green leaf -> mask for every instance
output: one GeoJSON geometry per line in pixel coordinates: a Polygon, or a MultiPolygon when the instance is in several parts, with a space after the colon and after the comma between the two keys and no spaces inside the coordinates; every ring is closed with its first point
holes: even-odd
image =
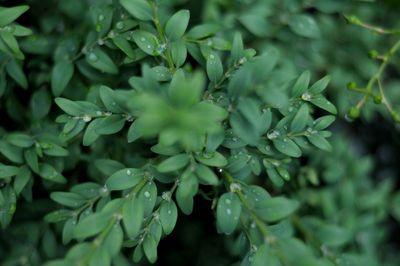
{"type": "Polygon", "coordinates": [[[199,72],[194,73],[190,80],[186,78],[183,70],[179,69],[174,74],[170,85],[168,89],[168,93],[170,98],[172,102],[178,106],[183,107],[190,107],[199,102],[201,98],[202,93],[204,84],[204,76],[199,72]]]}
{"type": "Polygon", "coordinates": [[[207,74],[210,80],[215,84],[222,78],[223,72],[223,66],[221,61],[219,57],[216,53],[211,53],[207,58],[207,64],[206,68],[207,70],[207,74]]]}
{"type": "MultiPolygon", "coordinates": [[[[105,238],[103,242],[103,247],[106,251],[111,257],[115,257],[120,252],[124,236],[124,233],[121,227],[117,222],[112,228],[105,238]]],[[[109,264],[110,263],[106,264],[109,265],[109,264]]],[[[93,265],[96,266],[98,265],[93,265]]]]}
{"type": "Polygon", "coordinates": [[[60,146],[53,143],[40,143],[41,146],[44,154],[51,156],[59,157],[63,157],[68,155],[69,154],[68,150],[67,150],[60,146]]]}
{"type": "Polygon", "coordinates": [[[64,90],[68,84],[72,77],[74,72],[74,64],[68,61],[60,61],[55,64],[52,70],[51,77],[51,86],[53,94],[53,95],[57,96],[61,95],[64,90]]]}
{"type": "Polygon", "coordinates": [[[32,170],[33,171],[36,173],[40,172],[39,171],[39,167],[38,158],[36,151],[32,148],[33,149],[29,149],[25,150],[24,154],[24,158],[26,162],[32,170]]]}
{"type": "Polygon", "coordinates": [[[227,192],[229,193],[225,193],[219,198],[217,206],[217,223],[218,227],[223,233],[227,234],[231,234],[236,228],[238,224],[241,213],[242,208],[241,203],[239,198],[236,194],[232,192],[227,192]]]}
{"type": "Polygon", "coordinates": [[[184,214],[188,215],[192,213],[193,209],[193,195],[187,195],[180,185],[177,190],[175,195],[176,199],[176,203],[177,202],[179,207],[184,214]]]}
{"type": "Polygon", "coordinates": [[[12,133],[7,135],[6,140],[10,143],[18,147],[27,148],[31,147],[34,143],[35,142],[33,138],[30,136],[26,134],[20,133],[12,133]]]}
{"type": "Polygon", "coordinates": [[[122,190],[134,187],[137,184],[143,179],[143,172],[140,170],[133,168],[127,168],[118,171],[109,177],[106,182],[106,185],[109,190],[122,190]]]}
{"type": "Polygon", "coordinates": [[[107,53],[106,53],[100,48],[96,47],[91,51],[86,54],[86,61],[94,68],[103,72],[110,74],[118,74],[118,68],[112,60],[107,53]]]}
{"type": "Polygon", "coordinates": [[[176,67],[180,67],[181,66],[185,63],[187,56],[187,50],[185,42],[182,40],[177,40],[177,41],[170,43],[170,47],[172,59],[176,67]]]}
{"type": "Polygon", "coordinates": [[[310,81],[310,72],[308,71],[306,71],[301,74],[301,75],[297,80],[294,86],[293,85],[292,93],[294,97],[300,96],[304,93],[305,93],[308,88],[310,81]]]}
{"type": "Polygon", "coordinates": [[[267,222],[275,222],[287,217],[297,210],[300,204],[296,201],[282,197],[274,197],[263,201],[263,202],[256,206],[255,211],[258,216],[262,219],[267,222]]]}
{"type": "Polygon", "coordinates": [[[156,56],[160,54],[160,47],[159,41],[156,36],[149,32],[141,30],[135,30],[131,35],[133,38],[135,42],[142,51],[149,55],[156,56]]]}
{"type": "Polygon", "coordinates": [[[96,167],[100,172],[106,176],[110,176],[119,170],[125,168],[124,164],[121,163],[121,162],[109,159],[98,159],[94,161],[94,163],[96,167]]]}
{"type": "Polygon", "coordinates": [[[119,0],[120,4],[124,7],[126,11],[134,17],[140,20],[147,21],[153,20],[152,19],[152,8],[149,2],[145,0],[119,0]]]}
{"type": "Polygon", "coordinates": [[[182,37],[184,34],[187,28],[189,21],[190,17],[190,13],[189,10],[180,10],[170,17],[166,24],[165,31],[165,33],[168,39],[172,41],[176,40],[182,37]]]}
{"type": "Polygon", "coordinates": [[[293,157],[300,157],[302,153],[301,150],[294,141],[286,137],[282,138],[280,138],[273,140],[274,147],[280,152],[286,155],[293,157]]]}
{"type": "Polygon", "coordinates": [[[315,105],[322,109],[327,111],[333,114],[337,114],[337,110],[335,106],[328,100],[323,96],[321,95],[317,95],[319,96],[312,97],[310,101],[315,105]]]}
{"type": "Polygon", "coordinates": [[[157,79],[157,81],[167,81],[171,80],[172,77],[171,72],[167,67],[161,66],[155,66],[157,67],[153,67],[152,69],[154,72],[157,79]]]}
{"type": "Polygon", "coordinates": [[[39,175],[44,179],[48,180],[52,182],[59,183],[66,183],[66,181],[65,177],[60,174],[54,167],[48,164],[41,164],[40,166],[39,175]]]}
{"type": "Polygon", "coordinates": [[[203,183],[207,185],[211,185],[216,186],[219,182],[219,180],[217,176],[210,168],[206,166],[201,164],[198,164],[197,163],[195,172],[198,177],[202,182],[203,183]]]}
{"type": "Polygon", "coordinates": [[[9,144],[9,143],[4,141],[0,139],[0,153],[9,160],[14,163],[21,164],[23,161],[22,153],[22,149],[13,145],[9,144]]]}
{"type": "Polygon", "coordinates": [[[158,171],[163,173],[168,172],[172,172],[180,169],[186,166],[189,162],[190,157],[186,154],[178,154],[167,159],[160,163],[157,168],[158,171]]]}
{"type": "Polygon", "coordinates": [[[314,19],[311,16],[302,14],[300,15],[294,15],[289,18],[289,23],[288,23],[291,30],[295,33],[301,36],[311,38],[319,38],[321,34],[318,26],[314,19]]]}
{"type": "Polygon", "coordinates": [[[5,49],[2,49],[5,53],[9,54],[15,57],[16,59],[23,60],[25,57],[21,50],[20,51],[19,45],[14,35],[13,36],[10,32],[4,31],[0,31],[0,43],[1,41],[4,43],[5,47],[5,49]]]}
{"type": "Polygon", "coordinates": [[[20,194],[26,186],[31,179],[32,175],[32,174],[28,167],[27,166],[23,166],[19,168],[19,172],[18,173],[15,177],[13,186],[16,194],[20,194]]]}
{"type": "Polygon", "coordinates": [[[124,204],[122,210],[123,223],[128,236],[132,239],[136,237],[139,234],[143,220],[144,215],[144,211],[143,206],[139,200],[133,197],[128,199],[127,200],[124,204]]]}
{"type": "Polygon", "coordinates": [[[68,99],[62,98],[56,98],[55,101],[58,106],[66,113],[72,116],[79,116],[82,114],[82,110],[80,106],[75,102],[68,99]]]}
{"type": "Polygon", "coordinates": [[[268,24],[267,20],[259,15],[253,14],[249,14],[247,15],[243,15],[239,17],[239,21],[252,33],[257,36],[261,37],[265,37],[268,33],[270,27],[268,24]]]}
{"type": "Polygon", "coordinates": [[[97,247],[91,255],[90,258],[90,262],[89,260],[88,266],[108,266],[111,264],[111,260],[110,256],[108,252],[103,245],[99,247],[97,247]]]}
{"type": "Polygon", "coordinates": [[[74,229],[73,233],[73,237],[76,239],[85,239],[85,238],[93,236],[101,232],[109,223],[112,217],[112,213],[104,212],[98,212],[100,213],[95,213],[88,216],[81,220],[74,229]]]}
{"type": "Polygon", "coordinates": [[[234,36],[233,45],[232,43],[231,58],[232,62],[237,63],[241,59],[244,57],[244,46],[242,36],[240,33],[241,32],[236,32],[234,36]]]}
{"type": "Polygon", "coordinates": [[[95,142],[100,136],[97,132],[97,128],[102,121],[102,119],[98,119],[100,118],[93,120],[87,127],[84,134],[83,138],[83,142],[82,140],[84,146],[89,146],[95,142]]]}
{"type": "Polygon", "coordinates": [[[126,120],[123,116],[119,115],[112,115],[101,119],[101,121],[97,124],[96,128],[96,132],[101,135],[111,135],[121,131],[125,124],[126,120]]]}
{"type": "Polygon", "coordinates": [[[149,261],[151,263],[155,263],[157,259],[157,244],[151,234],[147,234],[144,240],[142,245],[144,254],[149,261]]]}
{"type": "Polygon", "coordinates": [[[290,127],[291,131],[294,132],[298,132],[302,130],[306,127],[309,117],[309,111],[308,106],[307,104],[303,104],[299,109],[292,121],[290,127]]]}
{"type": "Polygon", "coordinates": [[[135,263],[139,263],[143,256],[143,251],[142,246],[139,246],[138,244],[134,250],[132,258],[135,263]]]}
{"type": "Polygon", "coordinates": [[[13,25],[14,29],[13,34],[14,36],[23,37],[31,35],[33,33],[31,29],[25,27],[20,25],[15,24],[13,25]]]}
{"type": "Polygon", "coordinates": [[[335,120],[336,119],[335,116],[331,115],[327,115],[319,118],[313,122],[313,129],[318,131],[321,130],[325,129],[331,125],[335,120]]]}
{"type": "Polygon", "coordinates": [[[182,196],[186,198],[187,197],[196,195],[198,191],[198,181],[191,169],[187,169],[182,175],[180,179],[180,183],[178,187],[178,193],[182,196]]]}
{"type": "Polygon", "coordinates": [[[6,70],[9,76],[11,76],[13,80],[19,84],[22,88],[27,89],[28,87],[28,82],[25,74],[23,71],[21,64],[16,61],[15,59],[11,59],[6,66],[6,70]]]}
{"type": "Polygon", "coordinates": [[[245,186],[243,189],[243,191],[247,197],[252,207],[257,206],[263,202],[271,197],[269,193],[262,187],[255,185],[251,185],[249,186],[245,186]]]}
{"type": "Polygon", "coordinates": [[[45,221],[51,223],[55,223],[67,220],[69,219],[71,215],[71,212],[72,211],[64,209],[66,210],[57,210],[47,214],[44,218],[45,221]]]}
{"type": "Polygon", "coordinates": [[[62,243],[65,245],[69,243],[72,239],[73,235],[73,231],[76,225],[76,220],[75,218],[71,218],[67,220],[64,225],[62,235],[62,243]]]}
{"type": "Polygon", "coordinates": [[[195,156],[196,160],[206,165],[216,167],[222,167],[226,166],[228,162],[227,161],[226,159],[221,153],[217,152],[205,152],[195,156]]]}
{"type": "Polygon", "coordinates": [[[220,26],[216,24],[203,24],[194,27],[188,32],[186,36],[189,38],[194,39],[203,39],[211,36],[218,32],[220,30],[220,26]]]}
{"type": "Polygon", "coordinates": [[[121,36],[122,35],[118,35],[114,37],[113,36],[112,40],[115,45],[120,49],[130,58],[134,59],[135,57],[135,53],[127,39],[121,36]]]}
{"type": "Polygon", "coordinates": [[[156,203],[157,199],[157,187],[153,181],[148,181],[145,186],[141,189],[137,197],[137,199],[142,202],[141,203],[143,206],[144,212],[144,216],[146,217],[152,213],[156,203]]]}
{"type": "Polygon", "coordinates": [[[331,151],[332,149],[332,147],[328,141],[319,133],[314,133],[308,136],[307,135],[307,139],[315,146],[323,150],[327,151],[331,151]]]}
{"type": "Polygon", "coordinates": [[[345,244],[350,240],[354,238],[353,237],[350,231],[336,225],[332,225],[324,224],[318,228],[318,230],[317,234],[322,243],[323,243],[328,246],[336,247],[341,246],[345,244]]]}
{"type": "Polygon", "coordinates": [[[163,231],[166,235],[170,234],[173,230],[176,224],[178,215],[177,210],[176,203],[171,200],[169,201],[164,201],[161,203],[160,210],[160,215],[159,217],[161,225],[162,225],[163,231]]]}
{"type": "Polygon", "coordinates": [[[253,264],[252,262],[251,266],[265,266],[265,263],[268,262],[268,266],[280,266],[281,264],[278,258],[274,254],[271,250],[270,246],[266,245],[268,244],[263,244],[262,246],[258,248],[255,255],[253,259],[253,264]]]}
{"type": "Polygon", "coordinates": [[[29,6],[25,5],[20,5],[22,6],[9,7],[11,8],[0,7],[0,27],[6,26],[7,25],[11,23],[24,13],[29,9],[29,6]]]}
{"type": "Polygon", "coordinates": [[[0,164],[0,178],[5,178],[14,176],[18,174],[19,172],[19,168],[14,166],[10,166],[2,164],[0,164]]]}
{"type": "Polygon", "coordinates": [[[325,77],[319,80],[315,83],[309,88],[309,92],[313,94],[317,94],[321,93],[325,90],[328,85],[330,81],[330,76],[325,76],[325,77]]]}
{"type": "Polygon", "coordinates": [[[99,89],[100,96],[101,100],[108,111],[114,113],[124,113],[125,111],[121,106],[121,100],[116,92],[110,88],[106,86],[102,85],[99,89]]]}
{"type": "Polygon", "coordinates": [[[127,137],[128,139],[128,143],[134,142],[136,140],[142,137],[142,135],[140,131],[138,123],[135,121],[134,121],[129,128],[127,137]]]}
{"type": "Polygon", "coordinates": [[[76,193],[68,192],[54,192],[50,194],[50,198],[56,202],[62,205],[73,208],[77,208],[85,203],[86,201],[85,197],[82,196],[76,193]]]}

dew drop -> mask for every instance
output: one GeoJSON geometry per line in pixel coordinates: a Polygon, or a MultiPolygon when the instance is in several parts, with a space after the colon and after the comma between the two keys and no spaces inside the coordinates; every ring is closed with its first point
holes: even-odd
{"type": "Polygon", "coordinates": [[[105,19],[104,15],[99,15],[98,17],[98,21],[103,21],[105,19]]]}
{"type": "Polygon", "coordinates": [[[143,36],[141,39],[142,42],[145,42],[146,40],[143,36]]]}
{"type": "Polygon", "coordinates": [[[15,27],[11,25],[7,25],[9,26],[4,27],[4,30],[11,33],[14,31],[15,27]]]}
{"type": "Polygon", "coordinates": [[[150,196],[151,196],[149,191],[145,191],[144,194],[144,195],[146,198],[150,198],[150,196]]]}
{"type": "Polygon", "coordinates": [[[158,52],[161,53],[162,53],[166,50],[167,46],[165,43],[164,44],[160,44],[158,48],[158,52]]]}
{"type": "Polygon", "coordinates": [[[248,60],[244,57],[243,57],[239,60],[239,64],[243,64],[248,60]]]}
{"type": "Polygon", "coordinates": [[[132,174],[131,170],[127,169],[129,170],[126,171],[127,175],[131,175],[132,174]]]}
{"type": "Polygon", "coordinates": [[[117,21],[116,27],[117,29],[122,30],[123,29],[125,25],[124,26],[124,22],[120,21],[118,23],[117,21]]]}
{"type": "Polygon", "coordinates": [[[267,134],[267,138],[273,140],[271,139],[275,139],[279,137],[280,133],[278,131],[274,130],[273,131],[267,134]]]}
{"type": "Polygon", "coordinates": [[[203,152],[203,157],[207,159],[208,159],[212,158],[214,154],[210,152],[205,152],[204,154],[203,152]]]}
{"type": "Polygon", "coordinates": [[[232,213],[231,209],[228,208],[226,211],[227,215],[231,215],[232,213]]]}
{"type": "Polygon", "coordinates": [[[230,205],[232,203],[230,199],[226,199],[225,202],[226,204],[230,205]]]}
{"type": "Polygon", "coordinates": [[[92,118],[90,116],[86,115],[84,115],[82,119],[84,122],[90,122],[92,118]]]}
{"type": "Polygon", "coordinates": [[[310,101],[312,97],[308,92],[304,93],[303,93],[301,97],[304,101],[310,101]]]}
{"type": "Polygon", "coordinates": [[[97,55],[93,53],[90,53],[89,56],[89,60],[93,62],[96,62],[98,59],[97,55]]]}

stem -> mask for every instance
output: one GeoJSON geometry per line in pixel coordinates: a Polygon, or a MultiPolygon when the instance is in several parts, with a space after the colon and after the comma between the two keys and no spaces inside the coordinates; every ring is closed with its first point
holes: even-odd
{"type": "Polygon", "coordinates": [[[355,16],[348,16],[344,15],[345,19],[350,23],[352,24],[366,29],[379,34],[393,35],[400,34],[400,30],[396,29],[387,29],[373,25],[366,23],[362,21],[358,18],[355,16]]]}
{"type": "MultiPolygon", "coordinates": [[[[158,7],[154,0],[150,2],[152,3],[151,4],[153,9],[153,22],[156,28],[158,35],[160,39],[163,43],[167,44],[167,39],[165,35],[164,31],[160,23],[158,12],[158,7]]],[[[173,73],[175,70],[175,66],[173,62],[169,45],[167,45],[165,53],[167,53],[166,54],[165,58],[169,66],[173,73]]]]}
{"type": "MultiPolygon", "coordinates": [[[[115,223],[119,222],[119,217],[118,217],[122,209],[123,204],[121,204],[121,206],[113,215],[110,221],[102,232],[93,240],[91,244],[91,248],[88,252],[83,258],[81,262],[84,263],[81,265],[87,265],[97,247],[101,245],[104,240],[104,238],[108,235],[115,223]]],[[[125,198],[126,201],[136,195],[146,184],[148,182],[148,178],[143,178],[143,180],[138,184],[129,192],[125,198]]]]}
{"type": "Polygon", "coordinates": [[[393,110],[393,109],[391,105],[387,99],[382,86],[380,81],[378,78],[378,84],[381,96],[382,96],[382,102],[391,114],[392,114],[393,110]]]}
{"type": "Polygon", "coordinates": [[[309,242],[321,251],[322,255],[328,258],[334,265],[338,266],[337,259],[336,255],[330,251],[325,247],[324,249],[323,243],[320,242],[307,227],[304,226],[300,219],[297,215],[291,216],[291,220],[294,225],[305,237],[309,242]]]}
{"type": "MultiPolygon", "coordinates": [[[[160,211],[161,203],[158,208],[152,213],[151,218],[148,222],[144,227],[143,233],[141,234],[140,239],[138,245],[141,245],[142,241],[144,240],[146,236],[149,231],[149,229],[155,220],[155,214],[159,212],[160,211]]],[[[167,193],[172,197],[173,194],[179,185],[179,180],[177,179],[171,189],[167,191],[164,191],[164,193],[166,192],[167,193]]],[[[170,198],[169,200],[171,200],[170,198]]]]}
{"type": "Polygon", "coordinates": [[[215,84],[213,88],[211,88],[210,93],[211,93],[218,89],[222,87],[222,85],[232,73],[233,72],[239,68],[244,62],[238,61],[240,62],[237,62],[232,66],[228,69],[218,82],[215,84]]]}
{"type": "MultiPolygon", "coordinates": [[[[271,242],[272,238],[273,238],[266,225],[255,213],[250,206],[246,198],[243,193],[239,190],[237,190],[233,192],[238,195],[238,196],[242,204],[250,215],[252,219],[253,220],[267,242],[271,242]]],[[[233,178],[228,172],[224,171],[223,175],[225,178],[229,185],[229,186],[235,183],[233,178]]]]}
{"type": "Polygon", "coordinates": [[[400,48],[400,40],[398,40],[391,48],[387,54],[385,55],[384,60],[376,73],[372,76],[367,85],[365,90],[367,92],[358,103],[357,106],[358,109],[362,108],[365,104],[371,95],[371,93],[373,89],[373,87],[378,81],[380,79],[384,72],[394,55],[400,48]]]}

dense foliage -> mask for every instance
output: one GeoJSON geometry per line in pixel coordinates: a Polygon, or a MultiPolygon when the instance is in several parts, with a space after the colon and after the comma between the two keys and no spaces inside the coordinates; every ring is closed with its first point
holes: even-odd
{"type": "Polygon", "coordinates": [[[400,5],[395,1],[286,0],[282,1],[260,0],[235,1],[231,0],[88,0],[78,1],[29,0],[25,1],[0,1],[0,222],[0,265],[36,265],[59,266],[86,265],[238,265],[242,266],[287,265],[321,266],[340,265],[399,265],[398,240],[392,236],[399,233],[400,197],[396,175],[400,174],[396,160],[399,149],[395,122],[400,122],[399,92],[400,5]]]}

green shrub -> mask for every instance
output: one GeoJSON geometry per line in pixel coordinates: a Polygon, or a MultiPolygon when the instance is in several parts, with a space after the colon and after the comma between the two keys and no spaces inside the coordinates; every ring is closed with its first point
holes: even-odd
{"type": "MultiPolygon", "coordinates": [[[[347,126],[341,121],[335,123],[332,145],[330,126],[349,109],[351,118],[359,117],[360,106],[353,107],[345,88],[347,82],[372,78],[378,84],[383,73],[376,79],[376,66],[365,54],[371,47],[385,42],[382,37],[354,38],[364,30],[347,25],[338,13],[367,13],[366,19],[373,19],[372,4],[347,1],[231,1],[137,0],[37,1],[33,0],[24,5],[5,2],[0,11],[0,221],[3,230],[0,237],[0,260],[3,265],[45,265],[49,266],[96,265],[229,265],[252,266],[275,265],[395,265],[399,258],[395,251],[399,244],[389,240],[393,227],[393,218],[400,219],[400,194],[396,193],[394,179],[385,177],[380,183],[374,177],[374,157],[363,155],[353,138],[343,133],[347,126]],[[353,46],[337,51],[337,34],[353,46]],[[346,58],[342,52],[351,53],[357,50],[353,58],[346,58]],[[213,226],[203,233],[204,223],[213,226]]],[[[373,84],[367,86],[362,97],[382,103],[393,117],[395,112],[384,93],[372,95],[373,84]]],[[[370,121],[376,108],[366,105],[362,113],[370,121]]],[[[354,25],[367,26],[356,17],[347,17],[354,25]]],[[[348,85],[357,92],[357,84],[348,85]]]]}

